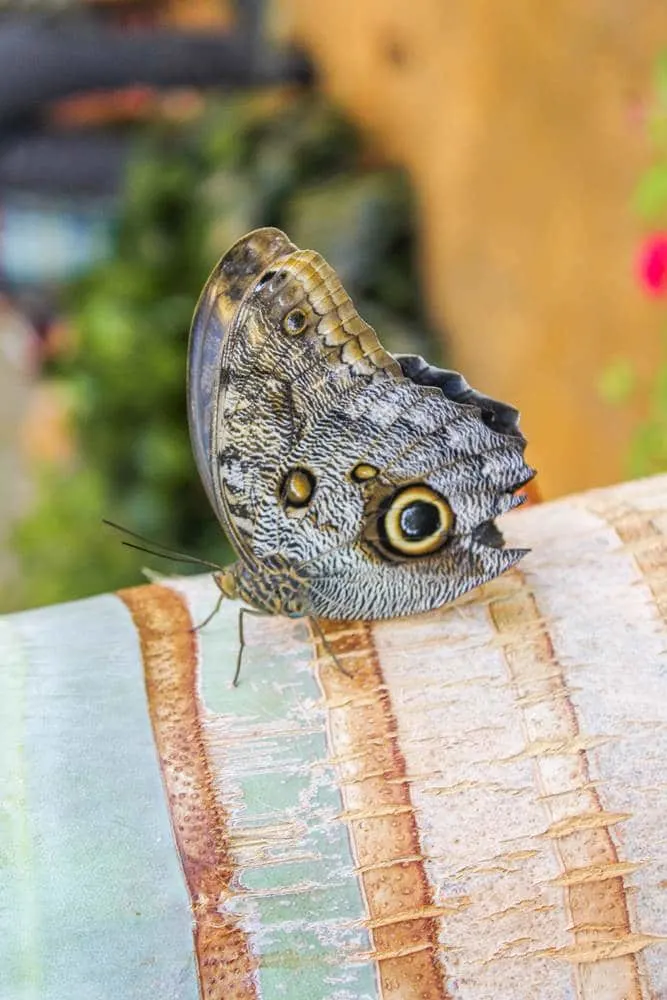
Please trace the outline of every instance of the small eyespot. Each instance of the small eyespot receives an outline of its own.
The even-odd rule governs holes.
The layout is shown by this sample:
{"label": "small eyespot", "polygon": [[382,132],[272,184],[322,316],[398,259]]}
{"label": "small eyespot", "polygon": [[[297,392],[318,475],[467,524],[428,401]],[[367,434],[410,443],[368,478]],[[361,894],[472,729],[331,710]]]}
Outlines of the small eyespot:
{"label": "small eyespot", "polygon": [[256,286],[256,290],[260,290],[266,286],[276,274],[276,271],[269,269],[262,275]]}
{"label": "small eyespot", "polygon": [[302,309],[296,308],[290,311],[285,317],[282,324],[285,332],[294,336],[301,334],[306,329],[307,323],[307,315]]}
{"label": "small eyespot", "polygon": [[401,555],[410,556],[421,556],[434,553],[443,546],[454,524],[454,514],[448,502],[431,488],[425,485],[413,485],[401,489],[394,495],[380,521],[380,536],[388,549]]}
{"label": "small eyespot", "polygon": [[302,508],[308,505],[313,495],[316,483],[315,478],[309,470],[298,467],[288,471],[283,480],[280,491],[281,498],[286,507],[297,508]]}
{"label": "small eyespot", "polygon": [[353,467],[350,472],[350,476],[353,481],[360,483],[366,482],[377,477],[379,471],[375,466],[362,462]]}

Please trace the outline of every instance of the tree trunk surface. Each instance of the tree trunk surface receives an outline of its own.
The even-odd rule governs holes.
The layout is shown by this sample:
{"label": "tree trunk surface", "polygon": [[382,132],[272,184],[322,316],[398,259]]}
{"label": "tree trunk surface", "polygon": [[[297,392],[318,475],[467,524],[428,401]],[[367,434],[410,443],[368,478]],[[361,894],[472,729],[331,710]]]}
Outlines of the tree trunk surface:
{"label": "tree trunk surface", "polygon": [[277,618],[247,618],[240,685],[230,687],[238,650],[238,605],[228,602],[202,632],[189,631],[212,611],[217,592],[209,577],[179,579],[0,619],[0,996],[12,1000],[175,998],[213,1000],[649,1000],[667,995],[667,476],[558,500],[509,515],[503,525],[510,542],[532,548],[520,568],[432,614],[380,623],[321,623],[335,662],[307,623]]}

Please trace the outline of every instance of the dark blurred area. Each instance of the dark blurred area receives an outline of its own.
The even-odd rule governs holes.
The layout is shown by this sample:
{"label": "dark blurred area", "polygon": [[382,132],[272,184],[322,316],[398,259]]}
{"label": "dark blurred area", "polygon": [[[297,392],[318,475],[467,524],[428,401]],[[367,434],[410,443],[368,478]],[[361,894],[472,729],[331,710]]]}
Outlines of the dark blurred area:
{"label": "dark blurred area", "polygon": [[[300,245],[319,249],[336,268],[362,313],[378,330],[389,349],[428,350],[417,271],[411,194],[404,174],[379,163],[352,125],[316,91],[313,69],[304,54],[266,39],[264,3],[79,2],[50,12],[5,12],[0,19],[0,385],[0,607],[7,609],[69,599],[141,581],[140,567],[157,561],[126,549],[100,522],[104,516],[194,556],[223,561],[231,555],[202,491],[190,452],[185,415],[185,355],[189,323],[199,291],[219,255],[242,234],[259,225],[279,225]],[[163,572],[181,571],[168,563]]]}
{"label": "dark blurred area", "polygon": [[[168,6],[153,2],[76,4],[50,13],[5,13],[0,18],[0,186],[3,200],[2,284],[24,298],[39,324],[48,312],[48,284],[59,282],[109,254],[110,230],[124,186],[127,168],[140,127],[163,116],[181,118],[196,114],[197,97],[211,90],[236,92],[284,84],[307,84],[312,75],[304,56],[274,49],[262,39],[262,4],[240,3],[232,25],[225,27],[224,6],[208,30],[179,27],[170,23]],[[191,4],[195,24],[199,5]]]}

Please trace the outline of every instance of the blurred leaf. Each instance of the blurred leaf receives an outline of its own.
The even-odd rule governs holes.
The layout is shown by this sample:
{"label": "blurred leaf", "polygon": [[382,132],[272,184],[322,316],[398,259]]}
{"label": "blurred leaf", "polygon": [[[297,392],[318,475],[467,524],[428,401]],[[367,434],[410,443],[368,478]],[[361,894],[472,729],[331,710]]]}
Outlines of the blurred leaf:
{"label": "blurred leaf", "polygon": [[377,284],[394,245],[404,231],[406,218],[409,214],[409,201],[402,175],[386,170],[354,176],[341,176],[300,189],[288,201],[285,208],[285,225],[292,239],[300,246],[316,246],[337,272],[344,286],[351,292],[368,292]]}
{"label": "blurred leaf", "polygon": [[667,364],[664,364],[657,369],[654,377],[654,381],[651,399],[653,411],[657,418],[664,422],[664,434],[667,439]]}
{"label": "blurred leaf", "polygon": [[636,212],[648,221],[655,221],[667,216],[667,163],[661,163],[653,166],[646,171],[637,185],[634,196],[634,206]]}
{"label": "blurred leaf", "polygon": [[598,380],[598,394],[608,403],[612,405],[619,405],[627,401],[633,393],[636,383],[636,374],[631,362],[625,358],[619,358],[609,364]]}
{"label": "blurred leaf", "polygon": [[630,455],[629,468],[632,477],[643,477],[663,473],[667,468],[667,424],[663,421],[649,421],[641,426],[635,434]]}
{"label": "blurred leaf", "polygon": [[667,110],[667,53],[663,52],[656,61],[653,77],[653,84],[657,102],[661,108]]}
{"label": "blurred leaf", "polygon": [[262,224],[259,201],[254,179],[250,174],[241,174],[226,170],[216,170],[201,183],[198,194],[203,210],[207,214],[208,222],[205,232],[205,248],[212,265],[221,256],[223,251],[242,235]]}

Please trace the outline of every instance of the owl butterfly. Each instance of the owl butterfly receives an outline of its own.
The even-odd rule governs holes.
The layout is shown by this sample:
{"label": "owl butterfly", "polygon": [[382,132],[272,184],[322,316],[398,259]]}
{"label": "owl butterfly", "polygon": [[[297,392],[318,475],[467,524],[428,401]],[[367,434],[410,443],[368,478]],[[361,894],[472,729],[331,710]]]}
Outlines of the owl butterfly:
{"label": "owl butterfly", "polygon": [[280,230],[265,227],[243,237],[222,257],[207,282],[195,311],[189,345],[188,402],[190,431],[197,467],[212,507],[236,550],[238,561],[214,577],[223,595],[240,599],[260,612],[329,619],[380,619],[413,614],[438,607],[515,565],[526,550],[506,548],[493,519],[522,502],[514,493],[534,475],[524,461],[525,440],[518,428],[518,411],[472,390],[459,374],[431,367],[418,356],[390,356],[357,312],[332,268],[316,252],[298,249]]}

